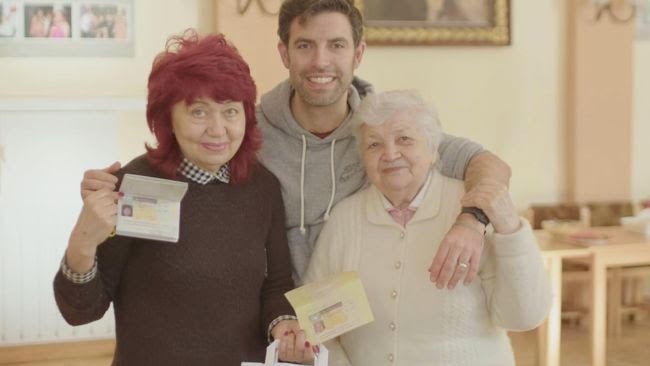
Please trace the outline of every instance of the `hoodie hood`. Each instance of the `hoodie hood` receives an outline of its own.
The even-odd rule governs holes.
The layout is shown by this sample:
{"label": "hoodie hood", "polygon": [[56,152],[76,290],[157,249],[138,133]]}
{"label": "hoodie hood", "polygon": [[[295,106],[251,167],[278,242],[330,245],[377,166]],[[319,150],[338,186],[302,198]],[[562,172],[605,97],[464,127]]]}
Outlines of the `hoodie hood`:
{"label": "hoodie hood", "polygon": [[[351,136],[351,131],[350,116],[336,129],[329,135],[322,139],[312,134],[301,126],[294,118],[290,108],[290,102],[291,96],[294,91],[288,78],[269,92],[263,95],[257,110],[258,116],[263,115],[265,120],[274,127],[283,131],[288,135],[301,140],[302,135],[310,142],[318,144],[323,144],[330,143],[334,139],[341,140],[339,139]],[[350,115],[356,110],[362,98],[374,91],[371,84],[359,78],[354,77],[348,93],[348,103],[350,107]]]}
{"label": "hoodie hood", "polygon": [[321,138],[304,129],[294,118],[290,106],[290,99],[294,91],[287,79],[262,97],[257,109],[257,119],[263,138],[263,143],[258,155],[260,162],[277,177],[281,184],[285,211],[287,234],[291,254],[295,280],[299,283],[302,274],[306,268],[318,235],[333,206],[342,199],[359,190],[366,182],[364,171],[352,132],[351,117],[358,107],[362,97],[372,92],[372,85],[355,77],[348,93],[347,101],[351,111],[341,125],[325,138]]}

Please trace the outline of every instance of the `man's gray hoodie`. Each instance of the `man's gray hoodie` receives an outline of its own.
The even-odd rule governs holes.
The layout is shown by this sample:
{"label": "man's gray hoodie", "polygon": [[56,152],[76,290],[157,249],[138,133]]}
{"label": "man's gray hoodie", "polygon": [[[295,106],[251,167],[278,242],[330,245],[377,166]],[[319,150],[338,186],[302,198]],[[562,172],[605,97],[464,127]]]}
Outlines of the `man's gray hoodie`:
{"label": "man's gray hoodie", "polygon": [[[373,91],[372,85],[355,77],[348,93],[348,102],[350,113],[344,122],[326,138],[320,138],[306,130],[294,119],[290,107],[290,101],[293,90],[288,80],[281,83],[269,92],[263,95],[257,109],[257,117],[263,138],[263,145],[258,155],[260,162],[280,180],[286,214],[286,225],[289,247],[292,258],[294,280],[299,284],[308,264],[318,236],[333,206],[341,200],[356,192],[366,184],[366,175],[357,149],[350,118],[359,105],[361,98]],[[465,168],[471,157],[482,151],[481,146],[466,139],[445,135],[439,147],[440,161],[436,164],[444,175],[463,180]]]}

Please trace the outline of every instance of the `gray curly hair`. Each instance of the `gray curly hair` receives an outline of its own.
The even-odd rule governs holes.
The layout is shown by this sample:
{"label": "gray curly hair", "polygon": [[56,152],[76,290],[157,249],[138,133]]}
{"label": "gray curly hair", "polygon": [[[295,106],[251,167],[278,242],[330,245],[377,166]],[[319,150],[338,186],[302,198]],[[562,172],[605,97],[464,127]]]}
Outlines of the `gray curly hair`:
{"label": "gray curly hair", "polygon": [[362,153],[362,140],[361,127],[365,124],[376,126],[383,124],[390,117],[400,112],[408,112],[413,121],[420,127],[425,136],[429,147],[437,158],[437,149],[442,139],[443,134],[436,110],[430,105],[426,103],[417,91],[411,90],[395,90],[374,94],[370,94],[364,98],[351,120],[354,135],[356,139],[360,154]]}

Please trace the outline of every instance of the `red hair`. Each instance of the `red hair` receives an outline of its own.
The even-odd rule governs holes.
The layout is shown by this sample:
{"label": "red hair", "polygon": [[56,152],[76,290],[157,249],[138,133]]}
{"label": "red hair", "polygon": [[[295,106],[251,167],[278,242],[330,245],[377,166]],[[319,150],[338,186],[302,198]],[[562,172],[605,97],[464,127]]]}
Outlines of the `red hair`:
{"label": "red hair", "polygon": [[229,162],[232,182],[237,183],[246,181],[250,175],[251,169],[256,162],[256,153],[261,145],[261,134],[257,126],[255,111],[256,87],[251,75],[249,67],[235,48],[219,33],[200,38],[195,30],[190,29],[180,36],[173,36],[168,39],[164,52],[156,55],[148,81],[148,98],[146,117],[149,128],[156,138],[157,146],[153,147],[146,144],[148,162],[165,177],[174,178],[178,176],[177,170],[183,158],[180,148],[173,134],[171,114],[172,107],[177,103],[183,101],[189,104],[202,97],[208,97],[218,102],[231,101],[239,101],[243,103],[245,114],[245,132],[241,146]]}

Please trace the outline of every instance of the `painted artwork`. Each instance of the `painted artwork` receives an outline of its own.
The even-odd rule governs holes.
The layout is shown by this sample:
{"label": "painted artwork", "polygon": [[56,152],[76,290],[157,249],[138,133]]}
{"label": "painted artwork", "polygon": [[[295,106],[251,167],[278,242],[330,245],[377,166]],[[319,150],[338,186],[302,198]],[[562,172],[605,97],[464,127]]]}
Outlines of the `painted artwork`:
{"label": "painted artwork", "polygon": [[362,11],[366,27],[366,40],[371,44],[453,44],[508,45],[510,41],[510,8],[508,0],[404,0],[400,1],[384,0],[364,0],[359,2],[359,6]]}

